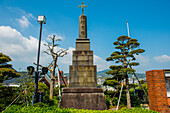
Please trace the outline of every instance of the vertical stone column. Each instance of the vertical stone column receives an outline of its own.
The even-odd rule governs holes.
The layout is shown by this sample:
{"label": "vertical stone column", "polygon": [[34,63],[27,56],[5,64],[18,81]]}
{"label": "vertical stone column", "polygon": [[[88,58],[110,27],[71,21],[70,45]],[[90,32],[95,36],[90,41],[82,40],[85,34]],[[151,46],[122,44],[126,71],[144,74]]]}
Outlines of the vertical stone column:
{"label": "vertical stone column", "polygon": [[79,16],[79,38],[87,38],[87,17],[83,14]]}
{"label": "vertical stone column", "polygon": [[166,84],[165,79],[164,70],[152,70],[150,71],[146,71],[146,76],[148,89],[149,103],[149,108],[152,110],[157,111],[163,113],[170,113],[169,107],[168,104],[167,92],[166,88]]}

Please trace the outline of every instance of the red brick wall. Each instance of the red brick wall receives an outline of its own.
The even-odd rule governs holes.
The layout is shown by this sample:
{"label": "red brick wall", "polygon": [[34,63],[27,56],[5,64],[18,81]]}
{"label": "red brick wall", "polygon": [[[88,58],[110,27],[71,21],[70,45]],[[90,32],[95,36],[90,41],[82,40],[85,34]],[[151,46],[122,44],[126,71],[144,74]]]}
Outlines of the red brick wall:
{"label": "red brick wall", "polygon": [[168,104],[170,107],[170,98],[168,98]]}
{"label": "red brick wall", "polygon": [[152,110],[157,111],[163,113],[170,113],[168,103],[167,93],[166,86],[165,78],[164,74],[164,70],[153,70],[149,71],[146,71],[146,76],[148,89],[149,103],[149,108]]}

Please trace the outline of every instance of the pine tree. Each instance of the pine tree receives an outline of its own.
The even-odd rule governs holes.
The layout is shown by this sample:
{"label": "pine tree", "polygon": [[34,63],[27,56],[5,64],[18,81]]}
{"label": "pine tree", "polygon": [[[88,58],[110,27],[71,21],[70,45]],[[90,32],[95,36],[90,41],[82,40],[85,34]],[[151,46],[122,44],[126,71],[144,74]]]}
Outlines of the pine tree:
{"label": "pine tree", "polygon": [[16,73],[16,72],[13,68],[12,70],[12,65],[10,64],[6,64],[11,61],[12,61],[10,57],[2,53],[0,53],[0,83],[4,82],[3,81],[17,77],[18,77],[22,76],[18,73]]}
{"label": "pine tree", "polygon": [[131,107],[131,103],[129,91],[129,82],[128,78],[129,78],[128,74],[131,74],[135,72],[135,70],[131,67],[133,66],[137,66],[140,64],[137,62],[135,62],[136,58],[135,59],[135,55],[139,55],[139,53],[142,53],[146,50],[142,49],[139,49],[140,42],[139,44],[138,41],[138,40],[130,38],[131,37],[125,36],[121,36],[116,39],[118,40],[114,42],[113,45],[117,46],[114,48],[118,51],[115,51],[105,60],[109,61],[113,61],[118,65],[112,65],[108,68],[112,69],[108,71],[107,74],[109,74],[113,75],[113,77],[109,79],[110,78],[106,79],[106,80],[105,84],[112,85],[112,86],[117,85],[119,84],[121,80],[125,79],[126,83],[126,88],[127,104],[127,108],[130,109]]}

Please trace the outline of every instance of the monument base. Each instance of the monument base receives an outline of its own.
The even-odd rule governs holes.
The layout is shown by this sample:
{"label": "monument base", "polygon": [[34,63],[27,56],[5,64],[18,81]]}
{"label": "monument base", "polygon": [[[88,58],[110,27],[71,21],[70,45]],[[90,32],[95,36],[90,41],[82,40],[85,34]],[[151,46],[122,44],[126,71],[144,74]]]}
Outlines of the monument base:
{"label": "monument base", "polygon": [[63,88],[62,93],[61,101],[60,105],[61,109],[62,107],[65,108],[83,109],[100,110],[106,110],[107,108],[105,100],[104,93],[102,88],[94,88],[90,87],[92,88]]}

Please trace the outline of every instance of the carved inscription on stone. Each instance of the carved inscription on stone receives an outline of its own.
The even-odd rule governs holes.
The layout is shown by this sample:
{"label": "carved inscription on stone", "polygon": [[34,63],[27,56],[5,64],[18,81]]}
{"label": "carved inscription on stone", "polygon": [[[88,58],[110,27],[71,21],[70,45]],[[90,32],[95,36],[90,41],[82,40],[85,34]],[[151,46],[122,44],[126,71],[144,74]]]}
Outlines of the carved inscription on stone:
{"label": "carved inscription on stone", "polygon": [[82,38],[87,38],[87,31],[86,20],[86,16],[85,15],[81,15],[80,18],[79,31],[79,37]]}

